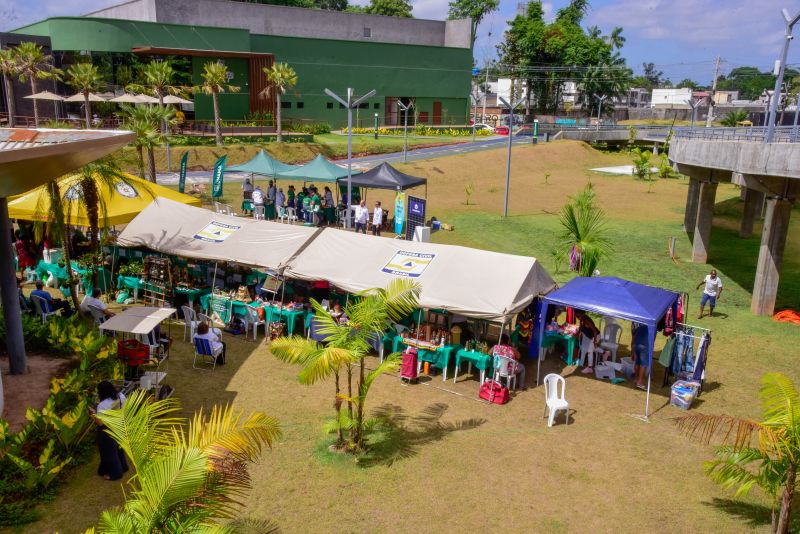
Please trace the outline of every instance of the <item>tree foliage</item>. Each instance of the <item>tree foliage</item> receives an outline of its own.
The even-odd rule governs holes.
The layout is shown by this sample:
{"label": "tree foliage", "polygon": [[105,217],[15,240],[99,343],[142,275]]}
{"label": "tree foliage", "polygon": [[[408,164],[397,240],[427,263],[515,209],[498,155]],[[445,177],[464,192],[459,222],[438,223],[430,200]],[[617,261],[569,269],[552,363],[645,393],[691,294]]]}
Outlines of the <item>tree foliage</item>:
{"label": "tree foliage", "polygon": [[[33,42],[26,41],[21,43],[13,49],[14,53],[14,60],[16,64],[18,78],[23,83],[30,82],[31,94],[38,93],[37,85],[38,81],[51,79],[60,80],[63,72],[53,66],[53,57],[45,52],[41,46]],[[33,99],[34,118],[35,126],[39,127],[38,101]]]}
{"label": "tree foliage", "polygon": [[566,6],[559,10],[553,23],[544,20],[544,9],[541,1],[533,1],[528,4],[526,12],[510,22],[503,41],[498,47],[501,74],[526,82],[526,110],[541,113],[553,113],[559,108],[562,101],[563,85],[565,81],[577,81],[581,95],[580,100],[594,107],[593,94],[602,94],[610,98],[621,94],[627,89],[630,75],[624,60],[614,49],[624,42],[621,28],[615,28],[614,39],[602,36],[598,30],[585,30],[580,26],[590,4],[585,0],[571,0]]}
{"label": "tree foliage", "polygon": [[267,96],[274,93],[276,100],[276,124],[277,142],[283,142],[282,131],[282,109],[281,102],[282,96],[296,85],[298,78],[296,71],[286,63],[282,63],[278,62],[273,64],[270,68],[262,68],[268,84],[260,96]]}
{"label": "tree foliage", "polygon": [[98,90],[103,86],[104,80],[96,66],[91,63],[85,62],[72,64],[67,71],[67,84],[84,96],[84,109],[86,128],[89,129],[92,127],[92,120],[90,94]]}
{"label": "tree foliage", "polygon": [[454,0],[449,3],[448,19],[460,19],[471,18],[471,42],[474,44],[477,34],[477,27],[487,14],[495,11],[499,8],[500,0]]}
{"label": "tree foliage", "polygon": [[366,6],[357,6],[351,5],[347,7],[347,11],[378,15],[408,18],[412,18],[412,7],[409,0],[370,0],[370,4]]}
{"label": "tree foliage", "polygon": [[248,3],[253,3],[269,5],[275,5],[292,7],[311,8],[338,11],[345,11],[348,7],[348,0],[233,0]]}
{"label": "tree foliage", "polygon": [[224,63],[217,61],[210,61],[204,64],[202,76],[203,83],[193,89],[197,92],[201,92],[212,97],[214,116],[215,136],[216,146],[223,146],[221,126],[221,119],[219,107],[219,94],[226,91],[234,93],[239,91],[242,88],[227,83],[229,79],[229,72],[227,67]]}
{"label": "tree foliage", "polygon": [[720,122],[723,126],[729,127],[733,127],[737,126],[741,122],[748,120],[748,112],[743,109],[738,109],[730,112],[724,117],[722,119]]}
{"label": "tree foliage", "polygon": [[607,236],[606,220],[604,210],[597,205],[595,194],[591,182],[581,192],[571,198],[570,202],[563,206],[559,215],[559,221],[563,229],[558,247],[554,254],[557,260],[562,261],[569,258],[570,270],[576,270],[580,276],[592,276],[603,258],[609,255],[612,249],[611,242]]}

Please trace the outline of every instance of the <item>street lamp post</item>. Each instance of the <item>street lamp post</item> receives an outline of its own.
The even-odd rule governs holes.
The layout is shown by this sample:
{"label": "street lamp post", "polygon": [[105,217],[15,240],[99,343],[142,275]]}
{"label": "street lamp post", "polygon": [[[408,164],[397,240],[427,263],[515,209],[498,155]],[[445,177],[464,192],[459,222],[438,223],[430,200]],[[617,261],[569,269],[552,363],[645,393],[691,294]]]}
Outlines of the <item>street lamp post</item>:
{"label": "street lamp post", "polygon": [[514,115],[514,109],[519,106],[524,102],[524,98],[522,98],[512,105],[502,97],[498,97],[498,98],[504,106],[509,109],[509,127],[507,153],[507,162],[506,183],[504,201],[504,217],[508,217],[508,208],[510,181],[511,159],[511,153],[513,133]]}
{"label": "street lamp post", "polygon": [[475,142],[476,133],[477,111],[478,102],[476,96],[470,93],[470,98],[472,102],[474,110],[472,117],[472,142]]}
{"label": "street lamp post", "polygon": [[373,90],[358,98],[354,98],[354,91],[351,87],[347,89],[346,100],[340,97],[331,90],[326,88],[323,92],[347,108],[348,122],[347,168],[348,172],[347,177],[347,200],[348,206],[346,210],[346,227],[350,227],[351,222],[349,214],[349,207],[352,203],[352,128],[352,110],[357,108],[362,102],[375,95],[377,91]]}
{"label": "street lamp post", "polygon": [[694,128],[695,121],[696,115],[696,111],[700,104],[701,100],[690,99],[685,101],[692,109],[691,118],[691,125],[690,123],[691,128]]}
{"label": "street lamp post", "polygon": [[407,153],[408,145],[407,140],[408,114],[410,109],[413,105],[413,101],[409,101],[407,105],[398,100],[397,105],[400,110],[404,112],[404,138],[403,161],[405,163],[407,163]]}
{"label": "street lamp post", "polygon": [[604,100],[608,98],[606,95],[602,95],[594,94],[594,96],[599,102],[598,117],[597,128],[599,131],[601,120],[602,105],[604,101]]}
{"label": "street lamp post", "polygon": [[781,58],[779,62],[775,86],[772,99],[770,103],[767,130],[765,138],[765,142],[770,142],[773,140],[776,124],[775,125],[777,106],[780,100],[781,90],[785,71],[785,67],[790,43],[793,38],[792,34],[794,25],[800,20],[800,12],[793,17],[784,8],[781,12],[785,22],[785,27],[784,42],[782,50]]}
{"label": "street lamp post", "polygon": [[377,140],[378,138],[379,118],[379,114],[375,112],[374,117],[374,139]]}

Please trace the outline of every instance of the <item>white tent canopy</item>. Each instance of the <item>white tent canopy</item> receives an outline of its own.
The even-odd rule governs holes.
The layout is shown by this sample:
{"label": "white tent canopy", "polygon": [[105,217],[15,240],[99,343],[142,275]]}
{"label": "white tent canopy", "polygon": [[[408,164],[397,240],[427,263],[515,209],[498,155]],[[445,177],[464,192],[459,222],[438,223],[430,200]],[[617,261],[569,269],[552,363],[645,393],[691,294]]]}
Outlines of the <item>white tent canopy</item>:
{"label": "white tent canopy", "polygon": [[544,295],[555,288],[555,282],[535,258],[497,253],[459,246],[413,242],[361,235],[330,228],[320,229],[248,219],[214,213],[208,210],[189,206],[159,197],[130,223],[118,238],[121,246],[141,246],[162,252],[191,258],[234,262],[283,272],[287,277],[305,280],[325,280],[351,293],[377,287],[385,287],[394,277],[409,277],[421,285],[420,306],[424,308],[442,308],[460,315],[498,321],[502,321],[519,312],[538,295]]}
{"label": "white tent canopy", "polygon": [[300,226],[288,225],[218,214],[206,209],[188,206],[159,196],[134,219],[127,226],[117,239],[120,246],[145,247],[161,252],[191,258],[215,261],[229,261],[278,271],[283,268],[302,246],[321,230]]}
{"label": "white tent canopy", "polygon": [[535,258],[511,255],[458,246],[404,241],[394,239],[373,237],[327,228],[290,262],[285,274],[289,277],[310,280],[323,279],[347,291],[354,292],[376,287],[385,287],[395,276],[410,277],[421,285],[420,306],[424,308],[441,308],[462,315],[500,321],[519,312],[538,295],[545,294],[555,288],[555,282]]}

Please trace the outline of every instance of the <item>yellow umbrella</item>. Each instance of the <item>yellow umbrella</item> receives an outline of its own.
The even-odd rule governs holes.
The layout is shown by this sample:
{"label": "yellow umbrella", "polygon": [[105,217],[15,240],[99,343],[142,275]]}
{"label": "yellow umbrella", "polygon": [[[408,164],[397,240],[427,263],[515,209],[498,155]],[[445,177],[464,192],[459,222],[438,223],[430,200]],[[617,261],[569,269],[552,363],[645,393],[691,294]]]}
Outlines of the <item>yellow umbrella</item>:
{"label": "yellow umbrella", "polygon": [[[189,205],[200,207],[202,203],[199,199],[141,179],[132,175],[123,173],[124,179],[116,178],[111,188],[96,179],[100,205],[105,205],[105,220],[103,216],[104,209],[100,208],[99,213],[101,227],[128,223],[157,197],[163,197]],[[49,197],[46,184],[16,197],[8,203],[9,217],[24,220],[49,221],[51,213]],[[83,195],[81,185],[82,175],[71,175],[58,180],[60,189],[65,201],[64,209],[68,219],[67,223],[74,226],[88,226],[89,222],[84,208],[78,200]]]}

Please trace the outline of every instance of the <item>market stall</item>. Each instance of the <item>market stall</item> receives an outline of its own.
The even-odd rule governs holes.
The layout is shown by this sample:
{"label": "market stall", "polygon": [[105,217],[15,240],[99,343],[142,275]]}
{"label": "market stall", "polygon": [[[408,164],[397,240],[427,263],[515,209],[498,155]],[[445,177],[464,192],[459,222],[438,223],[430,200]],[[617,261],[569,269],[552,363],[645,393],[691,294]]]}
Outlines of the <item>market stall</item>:
{"label": "market stall", "polygon": [[[237,165],[230,166],[226,168],[226,172],[239,172],[250,173],[251,177],[251,181],[255,187],[254,175],[259,175],[276,179],[278,173],[287,172],[299,167],[295,165],[286,164],[268,155],[263,148],[250,161]],[[252,211],[252,200],[248,197],[243,199],[241,207],[242,211]]]}
{"label": "market stall", "polygon": [[[652,374],[653,352],[658,323],[664,318],[668,310],[676,304],[679,295],[672,291],[645,285],[614,277],[577,277],[555,291],[546,295],[542,300],[541,318],[547,317],[548,306],[568,307],[634,322],[646,325],[648,334],[648,370],[647,392],[644,417],[649,417],[649,399]],[[543,319],[539,327],[540,353],[546,334],[546,325]],[[537,385],[541,366],[541,357],[537,367]]]}
{"label": "market stall", "polygon": [[[406,174],[401,172],[389,164],[385,162],[370,170],[352,177],[351,181],[352,187],[362,187],[366,189],[381,189],[398,191],[402,191],[421,186],[425,186],[426,190],[425,196],[427,197],[427,179]],[[339,181],[346,181],[346,177],[344,179]]]}

